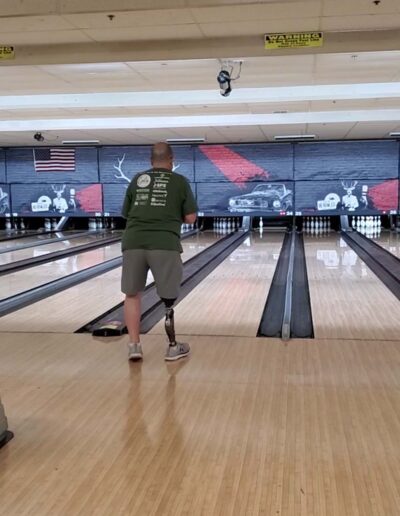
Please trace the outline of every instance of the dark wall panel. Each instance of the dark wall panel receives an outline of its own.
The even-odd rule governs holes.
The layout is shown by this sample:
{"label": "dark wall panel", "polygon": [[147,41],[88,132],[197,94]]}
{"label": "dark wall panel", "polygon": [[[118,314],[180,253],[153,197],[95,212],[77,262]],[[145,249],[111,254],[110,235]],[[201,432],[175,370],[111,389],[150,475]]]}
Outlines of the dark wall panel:
{"label": "dark wall panel", "polygon": [[293,147],[289,144],[249,144],[247,145],[200,145],[195,150],[195,175],[196,183],[220,182],[241,183],[256,181],[293,180]]}
{"label": "dark wall panel", "polygon": [[102,184],[86,184],[70,183],[68,184],[15,184],[11,185],[12,204],[12,211],[18,215],[33,216],[65,215],[72,216],[91,215],[102,212]]}
{"label": "dark wall panel", "polygon": [[305,180],[354,179],[381,179],[398,178],[399,170],[399,142],[395,141],[342,141],[336,142],[301,143],[295,145],[295,180]]}
{"label": "dark wall panel", "polygon": [[60,169],[56,171],[39,171],[35,169],[35,154],[43,148],[19,148],[9,149],[6,151],[7,169],[7,183],[43,183],[47,182],[56,183],[99,183],[97,149],[95,148],[78,148],[74,149],[75,153],[74,162],[74,171],[64,171]]}
{"label": "dark wall panel", "polygon": [[0,149],[0,183],[6,183],[6,177],[5,158],[5,151],[2,149]]}
{"label": "dark wall panel", "polygon": [[[99,150],[100,181],[104,183],[124,183],[128,184],[133,177],[138,173],[151,168],[150,158],[151,150],[151,146],[139,146],[135,147],[123,146],[117,146],[113,147],[104,147]],[[189,181],[194,182],[193,150],[191,146],[178,146],[173,148],[174,154],[174,168],[176,172],[186,177]]]}
{"label": "dark wall panel", "polygon": [[9,185],[5,184],[0,184],[0,217],[3,217],[11,212],[10,193]]}
{"label": "dark wall panel", "polygon": [[321,215],[349,214],[382,213],[392,213],[397,210],[398,202],[398,179],[392,179],[384,181],[375,180],[349,181],[317,181],[313,182],[307,181],[296,181],[295,206],[296,213],[300,212],[304,215],[317,213]]}
{"label": "dark wall panel", "polygon": [[199,206],[199,211],[209,215],[217,214],[248,215],[256,215],[261,214],[265,216],[284,215],[293,211],[293,182],[281,181],[277,182],[245,183],[229,184],[231,183],[216,183],[212,184],[200,183],[197,184],[197,198]]}
{"label": "dark wall panel", "polygon": [[121,216],[122,205],[128,185],[122,184],[112,184],[108,183],[103,185],[104,211],[105,213],[109,213],[110,215]]}

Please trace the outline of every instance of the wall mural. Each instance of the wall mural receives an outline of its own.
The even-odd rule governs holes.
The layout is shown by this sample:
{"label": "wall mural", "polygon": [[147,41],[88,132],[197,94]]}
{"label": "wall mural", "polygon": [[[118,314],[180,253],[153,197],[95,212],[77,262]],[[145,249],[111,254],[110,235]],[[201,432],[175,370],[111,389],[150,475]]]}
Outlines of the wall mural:
{"label": "wall mural", "polygon": [[10,202],[10,193],[9,186],[5,184],[0,184],[0,217],[3,217],[9,214],[10,214],[11,209]]}
{"label": "wall mural", "polygon": [[[113,147],[103,147],[99,149],[99,171],[100,183],[114,183],[119,182],[129,184],[133,177],[138,173],[142,172],[151,168],[150,159],[151,147],[147,146],[139,146],[135,147],[123,146],[117,146]],[[190,182],[194,182],[194,174],[193,151],[192,146],[181,146],[179,147],[174,147],[174,170],[187,178]]]}
{"label": "wall mural", "polygon": [[283,181],[271,182],[237,183],[233,185],[228,183],[213,184],[201,183],[197,183],[197,195],[198,203],[202,212],[213,215],[229,214],[234,215],[275,215],[288,215],[292,213],[294,208],[294,201],[293,182]]}
{"label": "wall mural", "polygon": [[102,213],[103,209],[102,204],[102,185],[98,184],[82,185],[84,184],[59,184],[43,184],[25,185],[17,184],[11,185],[12,203],[12,212],[22,216],[78,216],[93,215],[97,213]]}
{"label": "wall mural", "polygon": [[343,141],[341,142],[329,142],[297,143],[294,148],[294,172],[296,180],[306,180],[321,181],[342,179],[346,180],[391,179],[399,179],[399,142],[395,141]]}
{"label": "wall mural", "polygon": [[56,148],[38,147],[36,148],[14,148],[8,149],[6,153],[7,173],[7,183],[13,183],[98,183],[98,156],[96,148],[82,147],[76,148]]}
{"label": "wall mural", "polygon": [[201,145],[195,148],[194,152],[195,166],[195,183],[224,182],[243,185],[249,182],[284,180],[293,180],[293,147],[289,144],[270,144],[266,145],[254,144],[240,145]]}
{"label": "wall mural", "polygon": [[300,181],[296,182],[296,196],[295,207],[296,213],[304,215],[312,215],[316,214],[323,215],[356,214],[372,214],[377,213],[388,214],[396,212],[398,204],[398,179],[390,179],[385,181],[375,180],[356,180],[326,181]]}
{"label": "wall mural", "polygon": [[5,156],[5,151],[2,149],[0,149],[0,183],[6,183],[6,175]]}
{"label": "wall mural", "polygon": [[[310,143],[226,144],[189,146],[174,146],[174,171],[187,177],[197,198],[200,212],[206,215],[246,215],[281,216],[293,213],[333,215],[343,213],[393,213],[399,209],[399,142],[391,140],[316,142]],[[118,146],[65,148],[57,147],[13,148],[0,150],[0,196],[4,213],[11,197],[12,212],[28,215],[62,214],[75,215],[103,213],[119,216],[127,186],[136,174],[150,168],[151,146]]]}

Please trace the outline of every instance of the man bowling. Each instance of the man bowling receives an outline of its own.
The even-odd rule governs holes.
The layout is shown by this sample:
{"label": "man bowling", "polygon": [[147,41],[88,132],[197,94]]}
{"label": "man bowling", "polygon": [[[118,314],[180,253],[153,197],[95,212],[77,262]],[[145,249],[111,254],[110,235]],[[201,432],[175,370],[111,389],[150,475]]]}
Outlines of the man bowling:
{"label": "man bowling", "polygon": [[180,240],[181,223],[192,224],[196,221],[197,206],[188,181],[181,175],[173,172],[173,153],[171,147],[165,143],[157,143],[151,148],[151,169],[138,174],[133,178],[127,190],[121,214],[127,219],[126,227],[122,239],[123,262],[122,269],[121,289],[126,296],[124,306],[125,321],[129,332],[129,359],[135,361],[144,359],[140,338],[141,294],[145,289],[148,271],[152,272],[158,293],[165,306],[165,328],[168,338],[168,345],[165,355],[165,361],[173,361],[188,356],[191,350],[188,344],[176,342],[175,336],[173,307],[179,293],[183,267],[181,258],[182,248]]}

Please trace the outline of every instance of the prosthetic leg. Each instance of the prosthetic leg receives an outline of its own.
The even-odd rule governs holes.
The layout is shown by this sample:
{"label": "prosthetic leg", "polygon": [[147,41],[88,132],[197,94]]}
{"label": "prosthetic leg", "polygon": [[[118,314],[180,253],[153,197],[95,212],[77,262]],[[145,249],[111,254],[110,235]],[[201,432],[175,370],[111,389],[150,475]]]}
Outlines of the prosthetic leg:
{"label": "prosthetic leg", "polygon": [[174,320],[174,311],[172,307],[174,305],[175,299],[162,299],[164,303],[166,308],[165,321],[165,330],[169,341],[169,345],[165,357],[165,361],[175,361],[185,357],[189,355],[190,351],[190,345],[183,343],[176,343]]}
{"label": "prosthetic leg", "polygon": [[176,344],[175,332],[174,321],[174,311],[172,307],[176,299],[168,299],[162,298],[166,308],[165,321],[165,330],[168,337],[170,347],[171,346],[175,346]]}

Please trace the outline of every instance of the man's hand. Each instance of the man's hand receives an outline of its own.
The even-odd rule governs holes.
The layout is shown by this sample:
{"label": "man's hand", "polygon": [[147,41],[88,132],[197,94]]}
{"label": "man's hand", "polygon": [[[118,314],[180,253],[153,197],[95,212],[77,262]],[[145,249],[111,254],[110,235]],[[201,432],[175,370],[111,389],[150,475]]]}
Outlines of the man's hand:
{"label": "man's hand", "polygon": [[196,213],[192,213],[184,216],[184,223],[189,224],[194,224],[197,218],[197,214]]}

